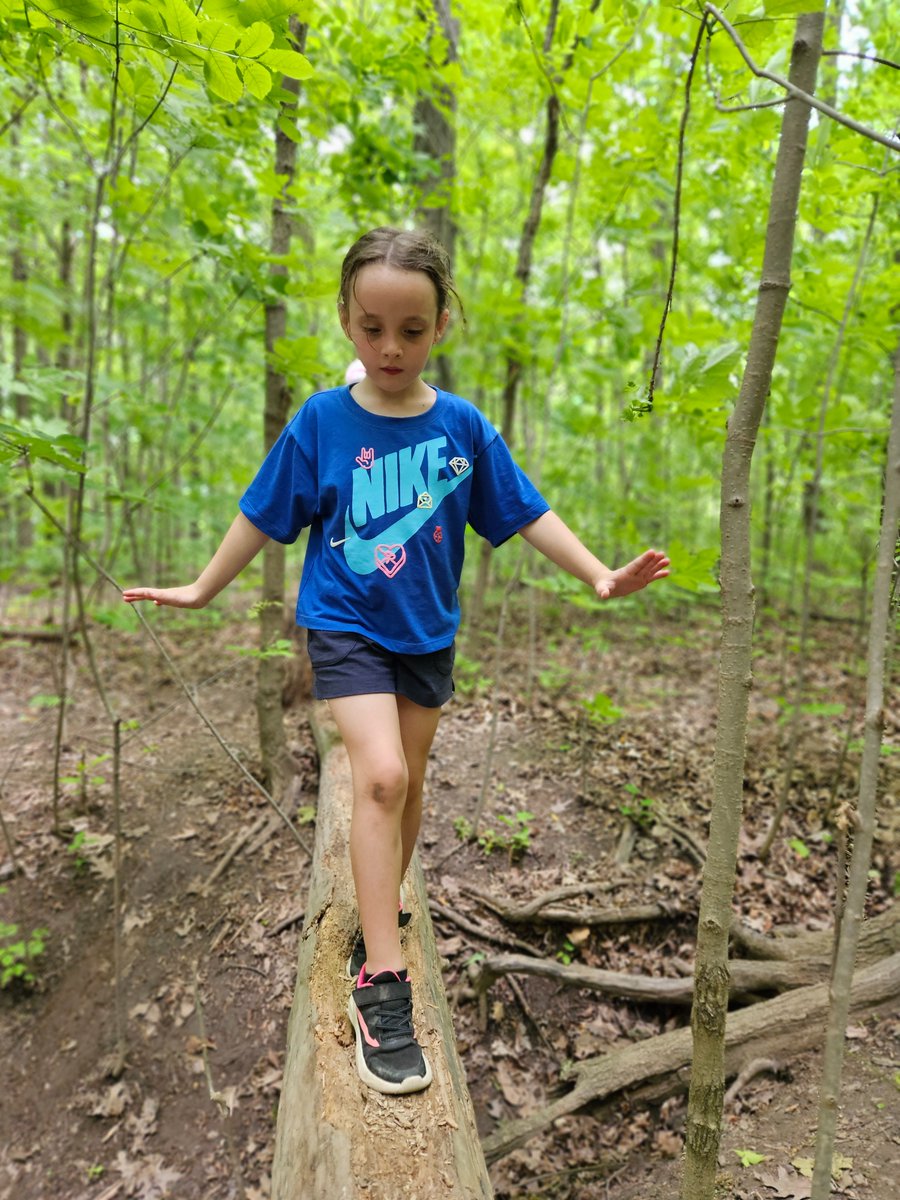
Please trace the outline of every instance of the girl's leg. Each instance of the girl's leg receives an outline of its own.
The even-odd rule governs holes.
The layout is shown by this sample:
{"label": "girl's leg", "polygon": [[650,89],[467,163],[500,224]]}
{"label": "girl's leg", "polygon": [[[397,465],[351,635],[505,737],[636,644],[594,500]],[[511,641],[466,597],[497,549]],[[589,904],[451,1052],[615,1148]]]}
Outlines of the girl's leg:
{"label": "girl's leg", "polygon": [[401,739],[408,772],[409,781],[401,828],[402,844],[402,879],[412,857],[421,822],[423,788],[430,748],[441,716],[441,708],[425,708],[398,694],[396,698],[399,717]]}
{"label": "girl's leg", "polygon": [[403,863],[402,823],[409,789],[409,777],[399,716],[398,697],[388,693],[330,699],[329,705],[348,751],[353,779],[353,810],[350,838],[350,854],[362,929],[368,955],[367,974],[372,975],[384,970],[398,971],[405,965],[400,946],[397,918],[397,901]]}

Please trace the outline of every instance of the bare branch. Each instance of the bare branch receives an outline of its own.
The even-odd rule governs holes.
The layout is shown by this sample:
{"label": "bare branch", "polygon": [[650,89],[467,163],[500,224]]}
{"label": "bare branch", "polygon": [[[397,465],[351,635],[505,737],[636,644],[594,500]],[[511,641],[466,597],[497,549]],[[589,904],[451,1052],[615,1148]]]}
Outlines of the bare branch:
{"label": "bare branch", "polygon": [[900,64],[888,59],[875,55],[870,55],[858,52],[839,50],[826,50],[822,52],[822,57],[851,57],[867,61],[871,61],[881,65],[887,66],[900,71]]}
{"label": "bare branch", "polygon": [[830,105],[803,91],[782,76],[759,66],[750,56],[743,42],[735,29],[718,8],[711,4],[707,3],[704,10],[705,15],[713,17],[729,35],[751,72],[758,77],[767,79],[785,89],[792,98],[798,99],[844,126],[892,150],[900,150],[900,142],[897,138],[882,134],[841,113]]}

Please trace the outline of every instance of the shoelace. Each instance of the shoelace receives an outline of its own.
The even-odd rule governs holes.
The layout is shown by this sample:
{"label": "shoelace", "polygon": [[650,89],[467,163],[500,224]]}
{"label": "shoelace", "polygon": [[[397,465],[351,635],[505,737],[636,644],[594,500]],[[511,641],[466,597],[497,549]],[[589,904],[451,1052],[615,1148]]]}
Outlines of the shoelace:
{"label": "shoelace", "polygon": [[412,1003],[410,998],[398,997],[397,999],[385,1001],[378,1005],[376,1012],[372,1014],[375,1019],[372,1023],[376,1025],[381,1045],[403,1041],[408,1044],[414,1041],[412,1019]]}

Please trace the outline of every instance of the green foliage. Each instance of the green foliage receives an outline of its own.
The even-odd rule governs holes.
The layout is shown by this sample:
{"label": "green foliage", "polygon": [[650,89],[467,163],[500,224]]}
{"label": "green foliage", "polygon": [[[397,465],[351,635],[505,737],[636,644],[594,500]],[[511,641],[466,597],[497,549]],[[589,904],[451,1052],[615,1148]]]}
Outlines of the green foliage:
{"label": "green foliage", "polygon": [[454,663],[453,675],[455,688],[463,695],[472,696],[483,694],[489,691],[492,685],[492,679],[485,674],[480,663],[457,651]]}
{"label": "green foliage", "polygon": [[617,706],[607,694],[598,691],[592,697],[582,700],[582,705],[592,722],[601,726],[613,723],[623,716],[624,710]]}
{"label": "green foliage", "polygon": [[[519,9],[460,0],[454,10],[463,33],[458,60],[407,6],[388,0],[370,22],[355,7],[286,0],[52,0],[0,0],[7,127],[0,141],[0,214],[7,284],[0,292],[0,321],[10,334],[0,373],[0,500],[11,517],[0,530],[1,576],[49,588],[63,569],[61,536],[22,496],[31,473],[36,495],[64,525],[72,489],[84,478],[84,537],[115,576],[176,583],[206,560],[261,456],[262,305],[285,299],[289,320],[267,363],[285,373],[295,409],[309,392],[341,380],[348,352],[333,310],[338,268],[344,248],[364,227],[421,222],[422,208],[448,206],[458,230],[455,270],[468,321],[457,320],[442,352],[459,392],[474,399],[498,425],[510,354],[522,370],[513,446],[564,518],[605,561],[617,565],[650,543],[669,549],[674,573],[652,603],[693,608],[717,589],[719,475],[724,428],[741,383],[781,110],[718,111],[715,92],[733,106],[771,99],[778,89],[752,76],[727,35],[710,38],[708,69],[695,77],[684,165],[679,262],[653,411],[646,413],[647,377],[668,278],[680,88],[696,22],[682,7],[581,1],[561,6],[553,44],[543,52],[542,10],[527,8],[531,42]],[[883,149],[823,117],[810,136],[791,289],[753,480],[754,581],[774,606],[794,599],[796,550],[826,368],[872,207],[879,205],[858,296],[846,328],[826,430],[825,496],[817,543],[817,599],[824,609],[853,611],[878,522],[895,327],[889,189]],[[867,60],[823,58],[825,85],[853,115],[885,128],[900,99],[898,74]],[[565,128],[544,199],[527,293],[516,274],[519,244],[544,141],[548,77],[561,104]],[[600,629],[608,611],[582,584],[530,564],[527,571],[544,626],[569,619],[574,607]],[[740,30],[756,60],[786,70],[794,19],[804,0],[769,0]],[[418,102],[429,96],[445,109],[452,91],[457,153],[451,178],[425,146]],[[853,14],[853,42],[866,54],[894,57],[888,0],[865,0]],[[297,174],[287,191],[272,158],[276,127],[297,146]],[[289,252],[273,256],[268,233],[275,198],[294,218]],[[487,668],[460,662],[459,689],[477,695],[490,687]],[[95,303],[85,305],[89,248],[94,245]],[[302,55],[291,35],[290,17],[309,23]],[[95,374],[88,380],[85,349],[95,334]],[[497,588],[511,568],[509,553],[497,556]],[[641,597],[615,602],[618,610],[646,606]],[[301,81],[296,96],[283,87],[283,75]],[[470,554],[462,596],[472,588]]]}
{"label": "green foliage", "polygon": [[[38,980],[33,969],[35,962],[45,951],[49,930],[45,928],[34,928],[28,935],[20,934],[19,926],[0,920],[0,989],[5,989],[15,981],[31,988]],[[8,889],[1,887],[0,894],[5,894]]]}
{"label": "green foliage", "polygon": [[570,965],[577,953],[575,945],[567,938],[563,942],[562,947],[556,952],[556,959],[565,965]]}
{"label": "green foliage", "polygon": [[[485,856],[489,856],[496,850],[506,851],[511,863],[519,860],[530,848],[533,831],[531,825],[535,815],[526,811],[519,811],[513,816],[502,814],[496,819],[507,828],[503,830],[487,829],[477,837],[477,843]],[[462,841],[471,841],[474,837],[474,831],[470,821],[463,817],[458,817],[454,822],[454,829],[458,838]]]}
{"label": "green foliage", "polygon": [[230,645],[226,648],[235,652],[240,656],[258,659],[289,658],[296,657],[292,642],[288,639],[281,638],[273,641],[263,648],[245,647],[234,645]]}
{"label": "green foliage", "polygon": [[619,805],[619,811],[633,822],[638,828],[645,830],[651,827],[654,821],[654,802],[652,798],[641,795],[640,790],[635,784],[624,784],[625,789],[633,799]]}

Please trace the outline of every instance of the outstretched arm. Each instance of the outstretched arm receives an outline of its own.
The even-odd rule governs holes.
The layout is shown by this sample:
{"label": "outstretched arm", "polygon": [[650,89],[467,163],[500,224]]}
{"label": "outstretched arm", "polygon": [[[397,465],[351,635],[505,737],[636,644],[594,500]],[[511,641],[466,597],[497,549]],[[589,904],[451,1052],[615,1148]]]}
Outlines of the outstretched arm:
{"label": "outstretched arm", "polygon": [[669,559],[659,551],[648,550],[621,568],[611,569],[594,556],[556,514],[550,511],[519,530],[520,535],[547,558],[576,578],[591,586],[600,598],[621,597],[642,589],[652,582],[668,576]]}
{"label": "outstretched arm", "polygon": [[160,589],[139,587],[126,589],[123,593],[123,601],[152,600],[155,604],[195,609],[204,607],[244,569],[270,538],[239,512],[211,561],[193,584],[182,587]]}

